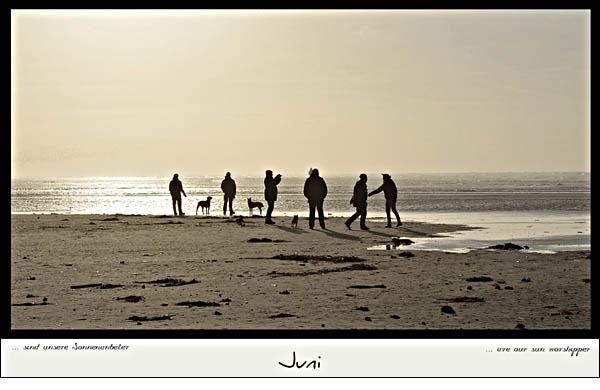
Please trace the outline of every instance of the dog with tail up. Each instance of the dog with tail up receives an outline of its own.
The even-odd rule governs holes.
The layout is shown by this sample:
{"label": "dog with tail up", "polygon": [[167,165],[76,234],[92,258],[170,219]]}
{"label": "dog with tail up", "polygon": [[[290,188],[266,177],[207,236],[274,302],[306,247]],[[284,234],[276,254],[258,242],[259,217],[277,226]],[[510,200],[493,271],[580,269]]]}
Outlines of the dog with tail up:
{"label": "dog with tail up", "polygon": [[211,196],[208,196],[206,200],[204,201],[199,201],[197,205],[196,211],[196,215],[198,215],[198,210],[201,206],[202,210],[202,213],[205,214],[205,209],[206,211],[206,215],[210,214],[209,213],[210,207],[210,202],[212,198]]}
{"label": "dog with tail up", "polygon": [[250,215],[253,215],[253,208],[259,208],[260,214],[261,216],[262,214],[262,208],[264,207],[263,203],[259,202],[254,202],[250,199],[252,198],[248,198],[248,206],[250,211]]}

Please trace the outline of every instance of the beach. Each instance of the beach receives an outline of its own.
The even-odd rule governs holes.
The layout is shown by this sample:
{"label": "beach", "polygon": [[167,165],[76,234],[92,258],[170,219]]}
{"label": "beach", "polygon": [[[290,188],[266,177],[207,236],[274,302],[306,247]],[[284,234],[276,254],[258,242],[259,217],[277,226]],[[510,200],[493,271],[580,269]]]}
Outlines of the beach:
{"label": "beach", "polygon": [[[394,245],[392,237],[424,239],[468,231],[476,226],[437,224],[409,221],[399,228],[385,228],[385,221],[368,220],[371,231],[360,231],[357,220],[350,232],[344,225],[345,218],[331,216],[326,220],[327,230],[309,229],[307,219],[301,216],[297,229],[290,226],[290,216],[274,216],[275,226],[265,225],[262,217],[187,216],[102,214],[11,214],[11,329],[436,329],[591,329],[591,250],[544,253],[499,249],[477,249],[464,253],[411,249],[411,245]],[[390,250],[371,249],[388,245]]]}

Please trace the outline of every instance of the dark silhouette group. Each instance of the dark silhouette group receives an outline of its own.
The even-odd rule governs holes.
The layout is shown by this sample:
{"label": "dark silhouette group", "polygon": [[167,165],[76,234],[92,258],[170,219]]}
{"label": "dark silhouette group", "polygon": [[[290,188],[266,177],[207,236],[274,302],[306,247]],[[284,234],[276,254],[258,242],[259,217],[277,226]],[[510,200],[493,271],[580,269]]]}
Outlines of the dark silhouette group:
{"label": "dark silhouette group", "polygon": [[[366,225],[368,198],[383,191],[386,202],[387,228],[392,228],[390,211],[394,213],[397,221],[397,226],[403,226],[396,205],[398,191],[394,182],[389,174],[383,174],[383,184],[372,192],[367,191],[367,175],[363,172],[355,184],[350,202],[356,209],[355,213],[345,221],[346,228],[350,229],[353,222],[360,217],[360,230],[370,230]],[[327,186],[324,179],[319,174],[319,169],[310,169],[309,176],[304,183],[304,195],[307,199],[309,206],[309,228],[314,230],[315,218],[315,213],[318,212],[319,225],[322,229],[326,229],[323,205],[328,192]],[[277,185],[281,182],[282,174],[277,174],[274,178],[272,170],[266,170],[264,181],[264,196],[268,206],[264,223],[273,225],[272,214],[277,200],[278,190]],[[221,189],[224,194],[223,212],[226,216],[228,206],[230,216],[234,216],[233,203],[236,193],[236,182],[231,178],[231,173],[227,172],[224,179],[221,183]],[[169,185],[169,189],[172,199],[174,215],[185,215],[182,211],[182,205],[181,194],[187,197],[184,191],[183,186],[176,173]]]}

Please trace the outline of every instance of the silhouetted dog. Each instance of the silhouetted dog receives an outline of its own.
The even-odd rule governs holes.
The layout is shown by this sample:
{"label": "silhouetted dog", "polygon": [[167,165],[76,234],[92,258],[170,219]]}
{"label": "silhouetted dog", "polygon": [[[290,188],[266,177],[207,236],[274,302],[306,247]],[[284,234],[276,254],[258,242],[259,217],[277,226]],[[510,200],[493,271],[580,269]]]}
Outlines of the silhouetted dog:
{"label": "silhouetted dog", "polygon": [[292,227],[297,228],[298,222],[298,215],[294,215],[292,220],[291,225]]}
{"label": "silhouetted dog", "polygon": [[204,214],[206,208],[206,214],[209,214],[210,206],[210,202],[212,198],[212,197],[209,196],[205,201],[199,201],[197,205],[196,214],[197,216],[198,212],[198,210],[201,206],[202,210],[203,215]]}
{"label": "silhouetted dog", "polygon": [[251,201],[251,198],[248,198],[248,206],[250,211],[250,215],[254,214],[253,213],[253,208],[259,208],[260,214],[261,216],[262,214],[262,208],[264,207],[263,203],[259,202],[255,202]]}

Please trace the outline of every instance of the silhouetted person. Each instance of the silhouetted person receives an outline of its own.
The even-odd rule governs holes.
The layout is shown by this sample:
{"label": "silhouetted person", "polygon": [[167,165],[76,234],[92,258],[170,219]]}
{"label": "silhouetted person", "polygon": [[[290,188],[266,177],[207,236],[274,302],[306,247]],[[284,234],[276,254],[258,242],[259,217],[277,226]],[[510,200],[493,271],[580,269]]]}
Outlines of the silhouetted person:
{"label": "silhouetted person", "polygon": [[318,212],[319,216],[319,222],[322,229],[325,229],[323,205],[324,200],[327,194],[327,187],[323,178],[319,176],[319,172],[317,168],[311,170],[310,176],[306,179],[304,187],[304,196],[308,199],[309,207],[309,228],[313,230],[315,219],[315,208]]}
{"label": "silhouetted person", "polygon": [[365,223],[367,214],[367,200],[368,196],[367,189],[367,175],[363,173],[359,176],[360,180],[356,182],[354,187],[353,196],[351,200],[351,204],[355,206],[357,211],[344,223],[351,230],[351,225],[356,218],[360,215],[360,228],[363,230],[369,230]]}
{"label": "silhouetted person", "polygon": [[175,173],[172,180],[169,184],[169,190],[172,198],[173,208],[174,215],[177,215],[176,203],[179,211],[179,215],[185,215],[182,211],[182,205],[181,192],[186,198],[187,196],[183,189],[182,182],[178,179],[179,174]]}
{"label": "silhouetted person", "polygon": [[281,180],[281,174],[279,174],[274,178],[271,170],[267,170],[265,180],[264,178],[265,191],[264,193],[268,206],[265,219],[265,224],[276,224],[271,220],[271,215],[273,211],[275,202],[277,199],[277,186]]}
{"label": "silhouetted person", "polygon": [[368,194],[369,197],[383,191],[386,201],[387,229],[392,227],[391,223],[390,208],[396,216],[397,222],[397,226],[402,226],[401,220],[396,208],[397,194],[397,188],[394,182],[389,174],[383,174],[383,183],[380,187],[373,191]]}
{"label": "silhouetted person", "polygon": [[224,179],[221,184],[221,188],[224,194],[223,214],[226,216],[227,204],[229,204],[230,215],[235,215],[232,206],[233,200],[236,194],[236,185],[235,181],[231,177],[230,172],[227,172]]}

